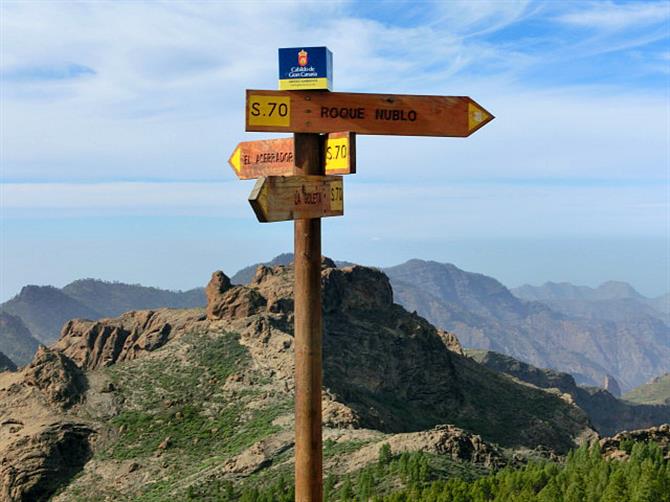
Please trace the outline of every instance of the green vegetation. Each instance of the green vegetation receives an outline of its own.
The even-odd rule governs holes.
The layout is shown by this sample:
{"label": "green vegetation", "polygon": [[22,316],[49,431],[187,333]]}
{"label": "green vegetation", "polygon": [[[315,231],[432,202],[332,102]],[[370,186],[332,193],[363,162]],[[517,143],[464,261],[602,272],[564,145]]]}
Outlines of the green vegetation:
{"label": "green vegetation", "polygon": [[[457,463],[434,455],[418,452],[393,455],[387,446],[381,447],[378,461],[353,474],[327,477],[324,483],[324,495],[327,502],[545,502],[670,502],[670,461],[664,460],[661,449],[655,444],[635,443],[631,448],[631,458],[626,461],[609,461],[604,459],[597,448],[584,447],[570,452],[564,464],[549,462],[533,462],[519,469],[506,468],[489,475],[471,465]],[[259,502],[293,502],[293,479],[284,471],[265,484],[250,479],[238,486],[228,481],[220,481],[189,491],[188,500]]]}
{"label": "green vegetation", "polygon": [[554,463],[532,463],[519,470],[507,468],[493,475],[469,482],[459,479],[440,480],[411,486],[390,495],[371,499],[386,502],[406,502],[419,500],[427,502],[532,502],[670,502],[670,462],[664,460],[661,449],[655,444],[636,443],[632,448],[630,461],[608,461],[602,458],[598,449],[583,447],[570,453],[564,466]]}
{"label": "green vegetation", "polygon": [[625,394],[622,398],[628,401],[641,404],[670,404],[670,373],[655,378],[652,382],[643,385],[632,390]]}
{"label": "green vegetation", "polygon": [[[123,403],[123,411],[111,420],[111,440],[95,454],[99,460],[135,460],[146,465],[147,461],[160,462],[163,466],[161,476],[132,496],[132,500],[157,501],[169,499],[171,493],[182,491],[182,482],[239,453],[253,444],[279,431],[280,427],[273,423],[278,416],[290,412],[294,403],[285,395],[266,388],[268,378],[249,367],[251,359],[246,349],[240,344],[238,335],[230,333],[205,334],[192,333],[183,337],[180,351],[168,351],[167,347],[154,352],[158,357],[118,364],[104,370],[114,385],[115,393]],[[224,383],[233,375],[246,380],[238,390],[224,389]]]}

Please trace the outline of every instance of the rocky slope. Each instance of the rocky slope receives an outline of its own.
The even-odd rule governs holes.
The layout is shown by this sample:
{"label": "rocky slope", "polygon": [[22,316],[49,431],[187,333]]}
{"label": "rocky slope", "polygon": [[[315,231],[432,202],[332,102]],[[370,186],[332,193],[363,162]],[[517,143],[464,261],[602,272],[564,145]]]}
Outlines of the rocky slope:
{"label": "rocky slope", "polygon": [[33,337],[28,329],[19,317],[10,314],[0,310],[0,351],[11,360],[13,364],[22,365],[29,363],[41,343]]}
{"label": "rocky slope", "polygon": [[556,311],[541,303],[520,300],[499,282],[489,277],[463,271],[452,265],[412,260],[405,264],[385,269],[394,287],[396,301],[410,310],[414,310],[437,326],[457,333],[464,346],[497,351],[528,362],[536,366],[554,368],[573,374],[581,384],[601,385],[608,374],[614,376],[624,391],[638,385],[656,375],[670,370],[670,327],[658,318],[641,314],[634,318],[613,321],[594,318],[577,317]]}
{"label": "rocky slope", "polygon": [[625,430],[642,429],[670,422],[670,406],[650,404],[634,404],[618,399],[607,390],[596,387],[579,387],[571,375],[548,369],[538,368],[505,355],[489,351],[469,349],[465,352],[476,361],[494,371],[508,375],[519,381],[553,392],[574,403],[587,413],[594,427],[600,434],[609,435]]}
{"label": "rocky slope", "polygon": [[[292,466],[293,316],[291,267],[260,267],[249,286],[234,286],[223,273],[215,273],[208,288],[208,309],[131,312],[115,319],[68,322],[54,348],[40,350],[32,364],[18,373],[0,373],[0,479],[5,500],[40,500],[57,490],[56,500],[148,500],[196,497],[230,480],[255,486],[290,472]],[[510,460],[501,448],[534,448],[541,446],[562,453],[579,441],[594,437],[587,418],[578,408],[545,391],[516,382],[446,348],[449,338],[421,318],[394,304],[390,283],[383,273],[362,267],[334,268],[332,262],[325,262],[322,273],[324,318],[324,453],[327,472],[337,476],[356,471],[387,442],[394,451],[423,450],[430,454],[484,466],[497,466]]]}

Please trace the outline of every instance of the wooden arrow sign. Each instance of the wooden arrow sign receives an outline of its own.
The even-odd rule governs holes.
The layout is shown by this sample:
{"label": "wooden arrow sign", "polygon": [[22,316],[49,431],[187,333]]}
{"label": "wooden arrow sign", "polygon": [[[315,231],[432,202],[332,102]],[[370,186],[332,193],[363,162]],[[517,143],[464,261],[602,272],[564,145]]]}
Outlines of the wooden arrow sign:
{"label": "wooden arrow sign", "polygon": [[249,201],[257,217],[260,222],[270,222],[301,219],[317,218],[343,215],[343,178],[339,176],[323,176],[309,175],[307,176],[278,176],[262,177],[258,179],[249,197]]}
{"label": "wooden arrow sign", "polygon": [[284,91],[246,90],[246,131],[257,131],[313,133],[349,130],[361,134],[382,135],[439,136],[466,137],[485,125],[495,117],[469,97],[343,93],[319,91]]}
{"label": "wooden arrow sign", "polygon": [[[239,179],[254,179],[264,176],[292,176],[295,165],[294,138],[281,138],[279,139],[252,141],[239,143],[228,160],[229,164]],[[335,132],[324,136],[323,153],[323,163],[326,175],[335,175],[352,174],[356,172],[355,153],[355,134],[351,132]]]}

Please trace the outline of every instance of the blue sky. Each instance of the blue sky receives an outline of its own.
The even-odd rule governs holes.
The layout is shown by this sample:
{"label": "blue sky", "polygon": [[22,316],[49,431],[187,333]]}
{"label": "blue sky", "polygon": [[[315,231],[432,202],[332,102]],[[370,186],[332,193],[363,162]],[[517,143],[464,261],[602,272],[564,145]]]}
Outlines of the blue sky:
{"label": "blue sky", "polygon": [[4,2],[0,3],[1,179],[0,301],[9,298],[26,283],[63,285],[82,276],[182,289],[205,284],[215,268],[231,274],[241,267],[291,249],[291,223],[257,224],[246,199],[254,183],[238,181],[225,163],[237,142],[273,135],[244,132],[244,89],[276,87],[277,47],[327,45],[334,53],[334,88],[340,91],[469,95],[497,116],[495,120],[469,138],[358,137],[358,173],[345,179],[345,216],[324,221],[324,252],[334,258],[388,266],[415,257],[438,260],[496,277],[509,286],[553,280],[595,285],[610,279],[627,280],[648,296],[670,291],[669,243],[670,85],[670,2],[550,1],[334,2]]}

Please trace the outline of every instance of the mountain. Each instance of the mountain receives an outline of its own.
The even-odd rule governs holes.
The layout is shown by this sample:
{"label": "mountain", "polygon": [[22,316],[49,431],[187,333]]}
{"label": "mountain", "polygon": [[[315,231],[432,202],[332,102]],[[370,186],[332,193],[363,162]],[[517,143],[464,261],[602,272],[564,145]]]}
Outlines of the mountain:
{"label": "mountain", "polygon": [[[412,260],[404,264],[384,269],[393,283],[396,301],[410,310],[416,311],[438,327],[456,333],[465,347],[485,349],[507,354],[536,366],[553,368],[573,374],[579,383],[601,385],[608,374],[614,376],[624,390],[632,388],[654,376],[670,370],[670,328],[660,318],[641,314],[633,317],[614,320],[587,318],[555,310],[543,303],[519,299],[495,279],[479,274],[464,271],[452,265],[420,260]],[[635,293],[619,283],[611,283],[598,292],[599,297],[627,296],[634,299]],[[559,285],[557,296],[566,296],[586,293]]]}
{"label": "mountain", "polygon": [[199,288],[184,292],[163,290],[156,288],[90,279],[81,279],[73,282],[61,289],[50,286],[25,286],[18,295],[0,306],[0,312],[14,316],[13,320],[0,323],[0,348],[19,365],[28,363],[35,352],[38,343],[50,344],[57,340],[65,322],[73,318],[96,319],[115,316],[127,311],[156,308],[185,308],[203,306],[206,301],[203,288]]}
{"label": "mountain", "polygon": [[293,262],[293,253],[282,253],[271,260],[267,262],[250,265],[240,270],[231,277],[231,283],[241,285],[248,284],[253,278],[258,266],[262,265],[270,267],[280,265],[284,266],[289,265]]}
{"label": "mountain", "polygon": [[206,299],[202,287],[186,291],[172,291],[138,285],[133,285],[116,282],[110,282],[92,279],[83,279],[72,282],[63,288],[62,292],[75,299],[105,317],[113,317],[132,310],[163,308],[183,308],[200,307],[205,305]]}
{"label": "mountain", "polygon": [[564,282],[560,283],[548,282],[541,286],[537,286],[525,285],[511,290],[513,294],[522,299],[539,301],[550,300],[576,300],[593,301],[610,300],[633,299],[640,299],[644,298],[641,294],[636,291],[630,284],[619,281],[608,281],[596,288],[592,288],[587,286],[576,286],[570,283]]}
{"label": "mountain", "polygon": [[[65,325],[61,339],[50,349],[40,348],[31,364],[18,373],[0,373],[0,455],[7,460],[0,468],[0,494],[11,500],[45,500],[57,491],[53,501],[86,500],[93,489],[98,499],[168,500],[226,499],[229,491],[280,484],[285,492],[293,468],[294,386],[292,267],[261,267],[247,286],[234,286],[222,272],[215,273],[207,289],[207,308],[134,311],[103,321],[72,320]],[[447,349],[439,330],[395,303],[389,279],[380,271],[362,267],[335,268],[325,261],[322,272],[324,323],[324,374],[323,405],[325,470],[331,478],[327,483],[341,488],[346,481],[377,461],[385,447],[391,459],[403,454],[405,467],[426,462],[443,472],[469,476],[535,456],[564,454],[576,444],[596,438],[585,413],[559,396],[511,379]],[[396,472],[390,486],[407,482]]]}
{"label": "mountain", "polygon": [[[29,363],[38,347],[41,343],[33,337],[28,329],[19,317],[15,316],[0,310],[0,351],[3,355],[11,360],[14,365],[22,366]],[[0,366],[8,367],[9,365],[0,361]]]}
{"label": "mountain", "polygon": [[[587,413],[596,430],[602,435],[612,435],[624,430],[642,429],[670,422],[670,400],[667,406],[650,405],[652,403],[634,404],[618,399],[607,390],[596,387],[579,387],[571,375],[553,370],[538,368],[505,355],[489,351],[470,349],[465,353],[479,363],[497,372],[505,374],[539,388],[555,391],[570,396],[572,402]],[[665,389],[667,393],[670,387]],[[670,382],[670,377],[666,383]]]}
{"label": "mountain", "polygon": [[614,321],[632,321],[643,320],[651,318],[660,320],[670,325],[670,296],[666,295],[654,299],[645,297],[639,293],[630,285],[624,282],[609,281],[596,288],[592,288],[585,286],[576,286],[569,283],[556,283],[548,282],[541,286],[535,286],[525,285],[511,290],[514,295],[523,300],[541,302],[554,310],[569,316]]}
{"label": "mountain", "polygon": [[[294,257],[293,253],[282,253],[269,261],[248,266],[240,270],[230,278],[233,284],[242,285],[247,284],[252,281],[253,278],[258,266],[267,266],[271,267],[279,265],[286,266],[292,264]],[[355,263],[346,261],[341,261],[338,260],[334,262],[339,268],[356,265]]]}
{"label": "mountain", "polygon": [[1,352],[0,353],[0,372],[7,371],[16,371],[17,367],[11,359]]}
{"label": "mountain", "polygon": [[62,326],[68,320],[74,318],[81,318],[96,319],[104,316],[101,313],[85,305],[57,288],[50,286],[38,286],[30,285],[23,287],[19,295],[0,305],[0,310],[21,318],[21,319],[32,335],[42,343],[49,344],[57,340]]}
{"label": "mountain", "polygon": [[649,382],[630,391],[623,395],[623,399],[634,403],[655,404],[665,404],[670,406],[670,372],[653,379]]}

